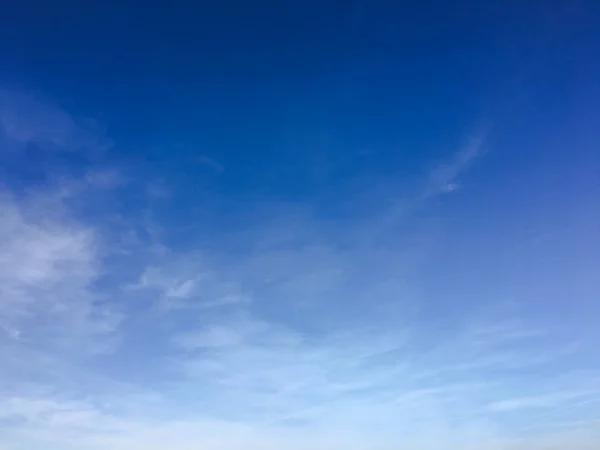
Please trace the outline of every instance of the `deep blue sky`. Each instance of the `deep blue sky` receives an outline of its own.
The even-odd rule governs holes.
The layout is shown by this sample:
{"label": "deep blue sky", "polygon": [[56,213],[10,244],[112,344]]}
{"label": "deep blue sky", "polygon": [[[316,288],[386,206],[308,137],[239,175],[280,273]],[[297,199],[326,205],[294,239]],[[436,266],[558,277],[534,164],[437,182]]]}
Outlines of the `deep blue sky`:
{"label": "deep blue sky", "polygon": [[62,449],[93,450],[122,449],[228,450],[279,449],[293,441],[292,449],[498,449],[542,449],[547,441],[572,449],[598,448],[600,360],[597,355],[600,279],[600,3],[591,1],[225,1],[188,3],[100,2],[18,2],[0,5],[0,362],[0,450]]}
{"label": "deep blue sky", "polygon": [[[525,126],[543,134],[545,128],[567,127],[594,106],[590,92],[598,93],[599,54],[598,7],[591,2],[396,2],[385,1],[289,2],[246,2],[226,1],[209,5],[100,3],[75,7],[71,1],[54,4],[27,4],[3,8],[0,43],[2,77],[8,85],[29,86],[50,94],[66,106],[100,121],[120,147],[120,157],[145,160],[152,168],[178,163],[185,167],[198,151],[228,166],[227,188],[247,193],[260,187],[275,195],[302,195],[299,184],[313,195],[327,183],[368,170],[376,176],[395,176],[399,170],[418,171],[424,158],[441,156],[449,143],[457,145],[467,128],[478,122],[494,122],[502,135],[509,128]],[[313,165],[335,166],[334,173],[313,170]],[[378,151],[378,157],[356,156],[367,151]]]}

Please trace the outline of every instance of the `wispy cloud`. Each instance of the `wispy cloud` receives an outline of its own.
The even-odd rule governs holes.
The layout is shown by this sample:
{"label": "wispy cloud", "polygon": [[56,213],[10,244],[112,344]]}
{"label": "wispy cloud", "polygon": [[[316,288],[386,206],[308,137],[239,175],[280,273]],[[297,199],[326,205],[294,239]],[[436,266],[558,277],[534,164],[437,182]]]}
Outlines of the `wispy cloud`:
{"label": "wispy cloud", "polygon": [[600,389],[580,389],[567,392],[553,393],[545,395],[533,396],[517,398],[512,398],[495,402],[489,405],[490,410],[496,412],[507,412],[521,409],[536,408],[545,409],[550,408],[554,408],[560,405],[563,408],[570,403],[583,399],[594,399],[600,402]]}
{"label": "wispy cloud", "polygon": [[[46,181],[21,192],[11,192],[6,186],[0,193],[0,263],[0,325],[9,338],[24,344],[51,350],[76,352],[105,349],[105,344],[97,337],[112,334],[119,320],[113,305],[103,304],[93,286],[102,271],[102,233],[92,223],[87,223],[71,210],[70,201],[84,197],[86,201],[92,199],[94,191],[115,188],[121,178],[117,171],[92,168],[83,177],[58,179],[51,174]],[[107,142],[89,123],[75,119],[64,110],[28,92],[3,89],[0,93],[0,132],[4,138],[0,143],[3,151],[18,148],[26,151],[30,145],[46,151],[102,151]]]}
{"label": "wispy cloud", "polygon": [[459,185],[458,180],[459,176],[469,169],[473,165],[475,161],[485,153],[489,133],[485,130],[480,130],[468,138],[466,144],[452,156],[451,160],[440,164],[429,173],[429,185],[425,191],[425,196],[430,196],[455,191]]}
{"label": "wispy cloud", "polygon": [[109,146],[109,142],[97,129],[97,124],[89,120],[77,120],[63,109],[54,105],[30,92],[24,91],[2,89],[0,93],[0,131],[7,140],[2,145],[6,148],[16,145],[21,146],[34,145],[47,150],[62,152],[83,151],[89,151],[96,152],[105,150]]}
{"label": "wispy cloud", "polygon": [[199,309],[231,305],[249,301],[249,296],[242,291],[237,280],[226,274],[216,271],[200,253],[194,252],[188,255],[177,255],[168,251],[156,256],[151,264],[145,267],[137,279],[128,285],[128,289],[153,292],[157,295],[151,297],[161,308],[172,309],[179,309],[184,308]]}
{"label": "wispy cloud", "polygon": [[225,171],[225,166],[219,162],[215,159],[205,155],[198,155],[194,158],[197,163],[208,167],[217,173],[221,173]]}
{"label": "wispy cloud", "polygon": [[0,227],[0,298],[2,302],[0,317],[4,327],[12,337],[28,341],[58,339],[57,344],[72,346],[79,343],[82,337],[111,330],[115,324],[109,324],[113,319],[106,309],[94,307],[95,297],[91,286],[99,271],[99,263],[96,246],[98,242],[94,229],[70,218],[66,212],[55,209],[60,204],[51,193],[46,200],[55,206],[52,212],[37,207],[45,200],[37,195],[32,206],[5,193],[0,202],[0,214],[4,219]]}
{"label": "wispy cloud", "polygon": [[84,177],[84,182],[90,187],[97,189],[114,189],[124,185],[127,181],[123,174],[115,169],[103,170],[99,169],[95,169],[87,172]]}

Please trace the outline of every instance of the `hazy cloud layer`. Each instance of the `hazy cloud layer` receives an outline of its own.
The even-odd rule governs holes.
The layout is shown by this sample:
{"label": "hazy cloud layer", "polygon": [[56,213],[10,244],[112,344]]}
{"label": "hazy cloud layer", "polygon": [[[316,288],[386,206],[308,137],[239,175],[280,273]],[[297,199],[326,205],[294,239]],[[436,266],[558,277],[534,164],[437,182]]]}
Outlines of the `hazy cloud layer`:
{"label": "hazy cloud layer", "polygon": [[[455,190],[460,178],[491,145],[484,135],[478,135],[423,175],[407,195],[409,203],[387,205],[362,219],[334,221],[296,204],[274,204],[263,218],[177,240],[179,229],[170,229],[148,189],[148,180],[125,174],[121,167],[89,167],[83,174],[46,182],[20,191],[5,186],[0,197],[0,425],[0,449],[152,450],[165,448],[214,450],[259,449],[476,449],[493,450],[598,448],[600,374],[586,344],[564,330],[560,320],[547,320],[528,309],[522,298],[509,299],[500,294],[469,301],[484,291],[478,280],[477,259],[470,257],[472,290],[459,291],[452,280],[428,275],[438,255],[436,246],[449,245],[438,221],[427,213],[434,196]],[[0,119],[7,148],[23,145],[21,151],[85,151],[104,148],[105,140],[68,113],[28,93],[3,92]],[[222,173],[222,165],[201,156],[200,162]],[[444,259],[439,265],[453,274],[455,261]],[[132,207],[124,207],[118,202],[130,198]]]}

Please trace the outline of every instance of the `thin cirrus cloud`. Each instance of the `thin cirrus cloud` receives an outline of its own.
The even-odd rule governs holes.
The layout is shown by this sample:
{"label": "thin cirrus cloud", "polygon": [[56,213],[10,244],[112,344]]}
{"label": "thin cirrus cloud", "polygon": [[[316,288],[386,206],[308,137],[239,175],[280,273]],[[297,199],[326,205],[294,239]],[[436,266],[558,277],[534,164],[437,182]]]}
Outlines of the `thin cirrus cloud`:
{"label": "thin cirrus cloud", "polygon": [[111,143],[99,132],[96,122],[89,120],[77,120],[63,109],[48,102],[33,93],[21,90],[1,89],[0,94],[0,118],[1,130],[6,140],[3,144],[5,150],[13,148],[20,148],[31,144],[49,151],[66,152],[79,151],[98,152],[106,150]]}
{"label": "thin cirrus cloud", "polygon": [[437,195],[446,192],[452,192],[458,188],[458,177],[480,158],[485,152],[485,140],[490,131],[488,126],[487,128],[482,127],[477,133],[472,134],[463,148],[455,153],[450,161],[440,164],[431,171],[428,178],[428,185],[424,190],[424,195],[427,196]]}
{"label": "thin cirrus cloud", "polygon": [[[94,229],[71,219],[66,211],[60,211],[61,201],[52,192],[36,195],[30,205],[9,194],[3,195],[0,201],[0,209],[3,220],[0,226],[0,239],[2,243],[0,254],[2,308],[0,312],[0,323],[12,338],[26,341],[38,339],[54,340],[70,347],[76,336],[80,339],[98,333],[109,331],[112,327],[108,309],[94,307],[95,296],[90,287],[99,270],[98,257],[95,247],[96,237]],[[36,207],[41,204],[52,206],[51,210]]]}
{"label": "thin cirrus cloud", "polygon": [[[0,203],[0,349],[5,369],[0,374],[0,449],[156,449],[168,447],[178,450],[297,449],[521,449],[569,448],[592,449],[598,441],[593,426],[600,386],[598,374],[590,370],[565,370],[580,351],[575,342],[555,340],[553,329],[530,318],[517,303],[496,309],[497,299],[487,300],[478,311],[464,310],[459,319],[448,322],[431,312],[433,305],[421,288],[422,264],[431,248],[427,240],[398,235],[419,211],[396,215],[384,210],[355,226],[333,227],[315,215],[275,206],[272,214],[233,232],[211,235],[210,247],[192,239],[184,246],[171,245],[167,230],[156,234],[150,227],[162,225],[159,216],[150,224],[144,216],[122,214],[120,224],[86,215],[77,206],[101,196],[119,196],[124,184],[117,168],[19,193],[4,189]],[[3,134],[18,144],[84,147],[101,140],[81,137],[78,121],[59,108],[35,101],[35,115],[28,96],[10,96],[25,104],[3,103]],[[425,177],[428,186],[414,198],[426,209],[428,199],[450,189],[483,152],[484,137],[473,140]],[[519,432],[535,422],[542,427],[537,434]],[[146,193],[147,180],[129,180],[128,190],[136,183]],[[376,242],[369,238],[368,229],[382,230]],[[52,132],[43,123],[58,124]]]}

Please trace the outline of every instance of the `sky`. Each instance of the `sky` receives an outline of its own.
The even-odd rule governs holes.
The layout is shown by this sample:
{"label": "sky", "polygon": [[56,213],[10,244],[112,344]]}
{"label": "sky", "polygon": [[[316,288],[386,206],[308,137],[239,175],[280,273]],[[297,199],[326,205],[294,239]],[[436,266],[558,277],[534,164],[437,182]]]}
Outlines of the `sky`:
{"label": "sky", "polygon": [[0,450],[455,450],[588,450],[600,448],[600,183],[600,3],[591,1],[412,2],[345,0],[223,0],[219,2],[6,2],[0,6]]}

